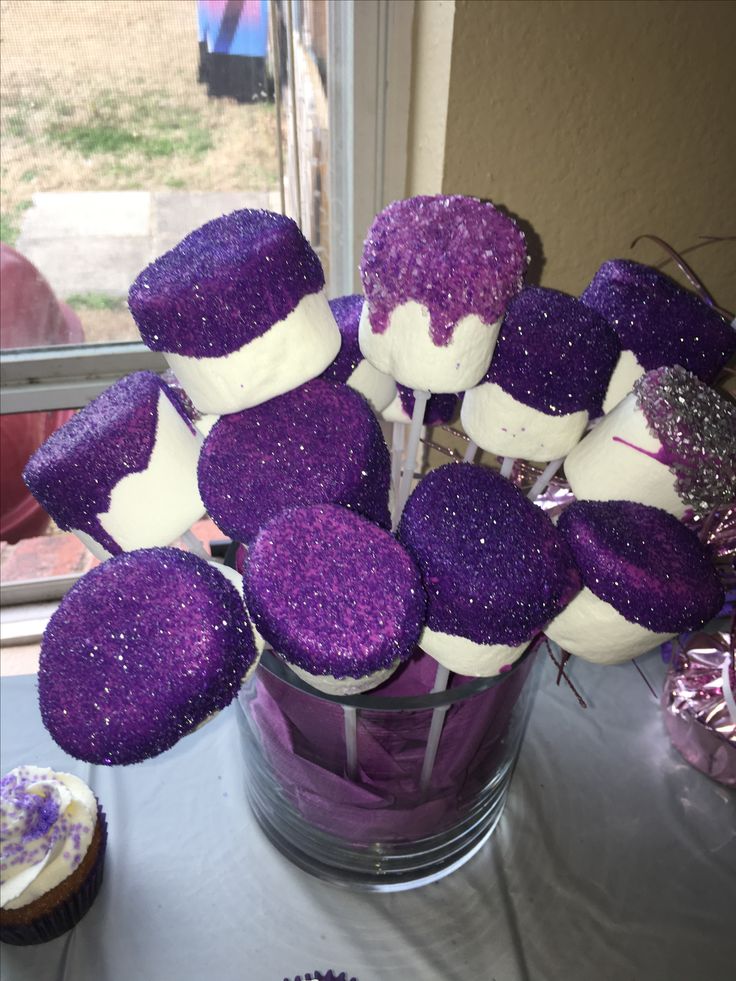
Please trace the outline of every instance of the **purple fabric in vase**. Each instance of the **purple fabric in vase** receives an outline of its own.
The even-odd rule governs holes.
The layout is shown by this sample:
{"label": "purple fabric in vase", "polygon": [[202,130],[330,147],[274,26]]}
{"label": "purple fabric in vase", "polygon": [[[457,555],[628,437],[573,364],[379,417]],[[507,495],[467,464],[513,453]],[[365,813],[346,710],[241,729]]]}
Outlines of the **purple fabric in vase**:
{"label": "purple fabric in vase", "polygon": [[[345,776],[344,714],[339,704],[322,700],[315,712],[315,697],[291,686],[262,669],[257,672],[247,709],[260,736],[263,751],[287,800],[302,817],[327,833],[358,844],[407,841],[436,834],[460,822],[473,806],[477,796],[504,760],[509,734],[522,720],[513,710],[534,662],[533,653],[502,681],[487,690],[452,705],[447,712],[430,788],[425,798],[420,797],[419,780],[432,713],[431,709],[399,711],[360,710],[358,714],[358,744],[359,782],[353,782]],[[387,684],[379,693],[397,695],[410,687],[416,695],[416,682],[426,675],[429,689],[437,664],[424,654],[408,661],[406,683]]]}

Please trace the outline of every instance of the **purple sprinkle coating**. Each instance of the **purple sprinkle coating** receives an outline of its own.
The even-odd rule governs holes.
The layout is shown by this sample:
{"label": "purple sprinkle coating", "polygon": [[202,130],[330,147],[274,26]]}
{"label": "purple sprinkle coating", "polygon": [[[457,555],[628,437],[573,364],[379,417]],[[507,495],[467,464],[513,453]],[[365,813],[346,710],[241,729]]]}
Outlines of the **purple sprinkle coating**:
{"label": "purple sprinkle coating", "polygon": [[387,330],[392,310],[408,301],[420,303],[430,312],[430,338],[436,346],[448,346],[458,321],[471,314],[476,314],[483,323],[492,325],[501,319],[509,299],[520,290],[527,260],[524,236],[512,220],[488,203],[464,196],[419,196],[392,203],[374,219],[366,240],[360,266],[363,288],[368,304],[371,329],[378,334]]}
{"label": "purple sprinkle coating", "polygon": [[418,571],[410,556],[389,533],[349,510],[333,505],[319,505],[285,511],[262,529],[247,557],[244,578],[246,601],[259,633],[288,661],[313,674],[357,679],[410,657],[424,623],[425,597]]}
{"label": "purple sprinkle coating", "polygon": [[268,521],[287,508],[334,502],[349,507],[385,528],[391,526],[388,505],[390,478],[390,455],[378,422],[368,403],[360,394],[343,385],[316,378],[298,388],[258,406],[219,419],[205,440],[198,466],[199,489],[208,513],[223,531],[237,541],[250,543]]}
{"label": "purple sprinkle coating", "polygon": [[[459,395],[451,393],[431,395],[427,402],[424,417],[424,425],[430,426],[443,425],[449,422],[455,414],[459,401]],[[407,417],[407,421],[411,420],[413,413],[415,400],[412,389],[397,383],[398,394],[403,409]]]}
{"label": "purple sprinkle coating", "polygon": [[347,295],[328,302],[339,328],[341,337],[341,347],[335,359],[327,368],[320,377],[325,379],[344,384],[348,381],[353,372],[364,359],[359,346],[358,337],[359,322],[364,300],[363,295]]}
{"label": "purple sprinkle coating", "polygon": [[605,261],[581,296],[582,302],[606,318],[618,336],[622,349],[632,351],[645,371],[659,367],[680,364],[706,382],[712,381],[723,366],[736,351],[736,332],[718,312],[687,290],[656,269],[629,260],[617,259]]}
{"label": "purple sprinkle coating", "polygon": [[555,290],[538,287],[527,287],[510,302],[497,342],[490,368],[484,380],[494,382],[518,401],[546,414],[557,416],[583,411],[594,417],[601,414],[603,400],[620,352],[618,340],[606,321],[576,298]]}
{"label": "purple sprinkle coating", "polygon": [[634,383],[634,392],[637,403],[644,415],[650,432],[663,445],[657,457],[675,474],[678,495],[698,513],[705,514],[720,505],[736,501],[736,407],[683,368],[676,366],[651,370]]}
{"label": "purple sprinkle coating", "polygon": [[324,286],[324,274],[318,258],[294,222],[287,217],[266,211],[245,209],[216,219],[195,230],[174,248],[156,260],[140,273],[129,291],[129,306],[144,341],[151,350],[171,352],[191,357],[219,357],[236,351],[288,316],[305,295],[319,292]]}
{"label": "purple sprinkle coating", "polygon": [[549,518],[514,486],[492,469],[466,464],[448,464],[429,473],[412,493],[401,519],[397,536],[417,561],[428,596],[427,626],[436,631],[467,638],[477,643],[517,646],[531,638],[561,611],[582,586],[570,552]]}
{"label": "purple sprinkle coating", "polygon": [[582,575],[584,584],[599,598],[613,606],[625,619],[658,633],[677,633],[697,629],[719,612],[725,595],[715,568],[705,548],[693,533],[672,515],[655,507],[627,501],[578,501],[570,505],[560,516],[558,528],[570,547]]}
{"label": "purple sprinkle coating", "polygon": [[44,632],[39,665],[39,701],[43,722],[59,746],[76,758],[98,764],[130,764],[160,754],[234,699],[256,654],[252,633],[238,590],[215,568],[194,555],[174,548],[151,548],[114,557],[86,574],[65,597]]}
{"label": "purple sprinkle coating", "polygon": [[102,528],[97,516],[109,511],[112,489],[127,475],[144,471],[149,464],[156,437],[159,395],[164,392],[194,434],[194,428],[178,398],[159,377],[150,372],[142,371],[126,376],[107,389],[49,437],[30,459],[23,473],[24,482],[61,529],[84,531],[112,554],[121,553],[120,545]]}

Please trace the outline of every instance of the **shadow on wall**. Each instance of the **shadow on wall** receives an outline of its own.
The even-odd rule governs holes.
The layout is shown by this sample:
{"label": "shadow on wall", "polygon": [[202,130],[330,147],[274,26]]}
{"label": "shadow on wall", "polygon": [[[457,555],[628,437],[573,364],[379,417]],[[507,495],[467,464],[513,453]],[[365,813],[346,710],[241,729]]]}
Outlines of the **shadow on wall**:
{"label": "shadow on wall", "polygon": [[481,202],[492,204],[500,212],[514,221],[525,236],[529,263],[524,281],[526,286],[540,286],[542,274],[546,260],[541,238],[532,225],[527,219],[521,217],[499,202],[480,197]]}

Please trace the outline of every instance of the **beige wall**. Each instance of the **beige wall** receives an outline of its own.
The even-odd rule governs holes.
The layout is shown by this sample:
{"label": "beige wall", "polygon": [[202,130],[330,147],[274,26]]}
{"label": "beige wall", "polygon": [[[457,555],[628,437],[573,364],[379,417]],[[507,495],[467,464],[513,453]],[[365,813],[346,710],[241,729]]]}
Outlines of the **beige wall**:
{"label": "beige wall", "polygon": [[[631,251],[630,242],[640,233],[656,233],[680,250],[697,242],[700,235],[736,235],[736,4],[728,2],[531,2],[502,0],[455,0],[453,31],[445,43],[452,46],[441,190],[487,197],[529,222],[544,246],[543,284],[576,293],[583,288],[602,260],[618,255],[660,264],[662,251],[646,242]],[[736,310],[736,242],[713,245],[688,255],[720,305]],[[440,190],[427,184],[421,145],[413,144],[409,192]],[[414,94],[425,54],[415,29]],[[419,7],[443,6],[439,0],[419,0]],[[438,154],[436,133],[429,152]],[[418,103],[426,116],[429,100]]]}

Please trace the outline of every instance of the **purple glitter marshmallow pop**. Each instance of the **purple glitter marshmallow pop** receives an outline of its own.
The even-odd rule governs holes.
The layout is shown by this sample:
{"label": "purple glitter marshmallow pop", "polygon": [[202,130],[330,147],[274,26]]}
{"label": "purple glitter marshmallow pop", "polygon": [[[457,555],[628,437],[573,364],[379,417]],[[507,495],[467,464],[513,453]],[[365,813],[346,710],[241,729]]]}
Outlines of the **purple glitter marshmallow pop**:
{"label": "purple glitter marshmallow pop", "polygon": [[736,352],[736,332],[715,309],[656,269],[630,260],[617,259],[604,262],[581,296],[582,302],[606,318],[618,336],[622,351],[603,403],[604,412],[609,412],[629,393],[635,380],[645,372],[664,366],[680,365],[705,382],[712,382],[722,367]]}
{"label": "purple glitter marshmallow pop", "polygon": [[219,419],[206,439],[199,461],[199,486],[208,512],[222,530],[239,542],[250,543],[265,524],[286,508],[333,502],[355,510],[383,527],[389,527],[388,501],[390,473],[389,455],[378,421],[364,398],[346,386],[315,378],[299,388],[256,407]]}
{"label": "purple glitter marshmallow pop", "polygon": [[685,631],[698,629],[720,611],[725,596],[718,575],[706,550],[694,534],[671,515],[658,508],[628,501],[578,501],[569,506],[561,516],[557,527],[571,549],[582,576],[584,588],[547,627],[545,633],[566,651],[598,664],[613,664],[634,658]]}
{"label": "purple glitter marshmallow pop", "polygon": [[292,219],[265,211],[243,209],[205,224],[142,271],[130,289],[130,310],[148,347],[164,355],[198,410],[203,413],[227,414],[253,406],[281,394],[320,374],[338,353],[341,337],[325,296],[323,271],[315,253]]}
{"label": "purple glitter marshmallow pop", "polygon": [[115,383],[52,434],[30,459],[22,475],[27,485],[62,530],[73,531],[98,558],[137,548],[167,545],[185,533],[205,512],[197,487],[196,470],[202,438],[188,418],[178,397],[159,377],[149,372],[136,372]]}
{"label": "purple glitter marshmallow pop", "polygon": [[234,585],[213,565],[179,549],[146,549],[117,556],[88,573],[66,595],[44,633],[39,664],[39,701],[43,722],[59,746],[76,758],[98,764],[131,764],[162,753],[230,703],[258,661],[253,635],[242,599]]}

